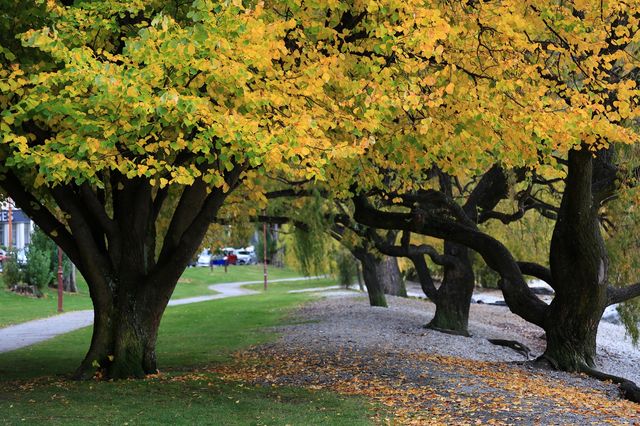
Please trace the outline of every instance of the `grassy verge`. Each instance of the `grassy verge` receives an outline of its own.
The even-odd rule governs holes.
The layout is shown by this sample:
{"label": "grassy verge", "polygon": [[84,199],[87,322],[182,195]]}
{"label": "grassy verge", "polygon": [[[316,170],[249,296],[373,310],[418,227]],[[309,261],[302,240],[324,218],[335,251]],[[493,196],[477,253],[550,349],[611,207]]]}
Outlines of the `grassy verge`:
{"label": "grassy verge", "polygon": [[[35,319],[48,317],[57,314],[57,291],[54,289],[46,289],[44,292],[44,297],[38,298],[16,294],[10,291],[2,284],[0,288],[0,327],[3,327]],[[65,311],[73,311],[93,308],[88,293],[88,289],[84,280],[79,277],[78,282],[79,292],[76,294],[65,293],[63,299]]]}
{"label": "grassy verge", "polygon": [[[226,282],[249,281],[261,281],[263,278],[263,265],[238,265],[228,267],[228,272],[225,273],[223,267],[216,267],[211,270],[207,267],[196,267],[187,269],[179,281],[172,297],[175,299],[210,294],[214,294],[207,286]],[[300,276],[301,274],[290,269],[273,267],[268,269],[268,279],[274,279],[291,278]]]}
{"label": "grassy verge", "polygon": [[[245,425],[281,424],[300,425],[325,424],[348,425],[370,424],[369,404],[363,399],[339,396],[326,391],[310,391],[297,388],[279,388],[252,386],[245,383],[223,382],[205,368],[229,360],[232,353],[240,348],[274,339],[275,333],[264,329],[283,323],[291,309],[310,298],[308,294],[286,294],[287,287],[319,287],[317,280],[302,283],[274,283],[268,292],[259,295],[226,299],[169,308],[163,318],[158,345],[159,366],[163,373],[160,377],[142,381],[98,382],[71,382],[63,378],[79,364],[90,339],[90,329],[83,329],[25,349],[0,355],[0,424],[30,424],[46,422],[50,424],[214,424]],[[324,280],[324,285],[333,284],[328,280]]]}
{"label": "grassy verge", "polygon": [[209,374],[194,374],[185,376],[173,376],[160,380],[152,380],[141,382],[120,382],[87,384],[51,382],[23,392],[25,396],[21,398],[8,397],[6,401],[0,400],[3,415],[0,419],[0,424],[99,425],[343,425],[371,425],[366,408],[368,403],[359,398],[347,398],[324,391],[308,391],[298,388],[277,388],[248,386],[238,383],[224,382]]}
{"label": "grassy verge", "polygon": [[[188,268],[178,283],[173,295],[174,299],[212,294],[216,293],[208,289],[208,285],[225,282],[262,280],[263,276],[262,265],[245,265],[241,266],[230,266],[226,274],[223,267],[218,267],[211,270],[205,267]],[[42,298],[36,298],[15,294],[0,285],[0,327],[16,324],[35,319],[48,317],[57,314],[57,293],[55,289],[46,289]],[[79,275],[78,280],[79,293],[75,294],[65,293],[63,301],[65,312],[88,309],[93,309],[86,283]],[[289,278],[299,276],[297,272],[284,268],[269,268],[269,279]]]}

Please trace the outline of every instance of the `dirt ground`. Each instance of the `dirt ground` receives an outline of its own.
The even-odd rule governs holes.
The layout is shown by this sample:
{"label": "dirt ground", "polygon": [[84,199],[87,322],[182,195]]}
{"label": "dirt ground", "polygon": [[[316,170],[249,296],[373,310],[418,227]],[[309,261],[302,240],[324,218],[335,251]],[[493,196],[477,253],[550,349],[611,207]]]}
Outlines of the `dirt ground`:
{"label": "dirt ground", "polygon": [[[278,330],[283,335],[277,342],[252,348],[238,354],[234,363],[216,370],[228,379],[248,381],[261,385],[292,385],[315,389],[330,389],[344,394],[363,395],[371,400],[377,413],[376,421],[383,424],[566,424],[640,424],[640,405],[620,399],[617,386],[597,381],[584,376],[557,372],[529,361],[521,354],[511,349],[493,345],[486,338],[516,339],[531,348],[534,356],[544,351],[543,331],[521,320],[502,306],[472,305],[470,329],[473,336],[469,338],[440,333],[423,327],[433,315],[433,304],[422,300],[389,297],[390,308],[371,308],[362,295],[346,295],[342,293],[307,304],[296,312],[289,325]],[[626,359],[637,371],[637,359]],[[608,353],[601,353],[600,358],[607,359]],[[617,353],[615,346],[606,350]]]}

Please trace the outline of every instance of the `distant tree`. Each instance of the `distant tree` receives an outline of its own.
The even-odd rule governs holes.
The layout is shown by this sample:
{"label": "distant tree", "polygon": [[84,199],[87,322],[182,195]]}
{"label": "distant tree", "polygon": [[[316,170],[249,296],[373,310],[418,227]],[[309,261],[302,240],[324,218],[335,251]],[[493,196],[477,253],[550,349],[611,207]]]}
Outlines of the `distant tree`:
{"label": "distant tree", "polygon": [[357,259],[348,251],[343,248],[337,251],[336,256],[336,265],[338,281],[342,285],[348,288],[358,279]]}
{"label": "distant tree", "polygon": [[53,280],[55,275],[51,263],[51,251],[44,249],[44,250],[36,245],[30,245],[26,255],[26,263],[24,272],[25,276],[25,281],[29,284],[35,286],[41,293]]}
{"label": "distant tree", "polygon": [[3,279],[6,286],[10,288],[23,282],[24,280],[24,274],[18,262],[17,253],[13,247],[7,250],[6,258],[3,263]]}
{"label": "distant tree", "polygon": [[[36,253],[46,253],[49,262],[47,269],[52,272],[50,278],[46,285],[53,287],[57,287],[58,255],[58,246],[40,227],[36,226],[31,236],[31,239],[27,251],[27,258],[28,262],[26,270],[28,271],[36,266],[29,264],[31,257],[36,256]],[[67,255],[63,252],[63,285],[64,291],[71,292],[78,292],[77,287],[75,273],[75,267],[71,262]],[[40,276],[44,277],[47,275],[42,272]],[[33,270],[30,274],[37,274]]]}

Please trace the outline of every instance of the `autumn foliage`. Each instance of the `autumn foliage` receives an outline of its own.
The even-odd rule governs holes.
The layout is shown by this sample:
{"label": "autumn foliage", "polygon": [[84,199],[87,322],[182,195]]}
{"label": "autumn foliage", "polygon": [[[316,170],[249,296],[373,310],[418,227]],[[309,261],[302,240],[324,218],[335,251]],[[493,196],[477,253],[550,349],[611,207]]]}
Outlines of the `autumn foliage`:
{"label": "autumn foliage", "polygon": [[[543,1],[443,2],[410,0],[334,1],[103,1],[29,1],[24,9],[3,11],[0,41],[0,185],[76,263],[89,284],[96,314],[94,337],[77,377],[87,377],[97,368],[107,377],[140,377],[157,371],[155,347],[161,317],[178,279],[202,241],[211,222],[230,212],[224,207],[250,200],[252,212],[264,207],[270,179],[290,185],[317,185],[328,198],[354,202],[351,212],[358,225],[420,233],[474,249],[499,273],[506,301],[514,312],[545,329],[550,342],[546,355],[558,368],[583,371],[594,367],[596,323],[606,306],[637,296],[640,286],[613,289],[607,279],[608,257],[599,228],[599,209],[625,183],[617,178],[616,145],[637,143],[640,7],[634,2]],[[477,228],[481,213],[487,213],[509,194],[503,187],[497,199],[475,204],[462,201],[464,188],[485,178],[490,170],[518,175],[518,184],[531,185],[560,179],[564,184],[561,206],[545,207],[558,215],[550,249],[550,272],[558,297],[548,306],[527,290],[522,268],[499,240]]]}

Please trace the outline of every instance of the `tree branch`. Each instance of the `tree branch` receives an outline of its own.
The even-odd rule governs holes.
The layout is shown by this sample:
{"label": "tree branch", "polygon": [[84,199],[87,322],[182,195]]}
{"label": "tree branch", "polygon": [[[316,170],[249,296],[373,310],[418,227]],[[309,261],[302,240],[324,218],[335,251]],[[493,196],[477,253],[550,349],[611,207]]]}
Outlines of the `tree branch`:
{"label": "tree branch", "polygon": [[523,262],[519,261],[517,263],[520,270],[522,274],[534,277],[539,279],[545,282],[555,290],[551,272],[549,269],[541,265],[531,262]]}
{"label": "tree branch", "polygon": [[78,256],[80,261],[76,264],[86,278],[88,283],[93,283],[94,286],[89,285],[92,293],[97,291],[109,296],[113,293],[108,287],[105,277],[111,276],[113,271],[113,266],[110,262],[109,254],[101,250],[99,244],[95,241],[94,228],[95,224],[91,223],[80,205],[78,205],[76,196],[72,190],[57,186],[51,190],[52,195],[60,208],[69,215],[69,226],[76,242],[79,250],[82,254]]}
{"label": "tree branch", "polygon": [[[178,229],[182,229],[180,236],[174,233],[170,242],[165,239],[158,261],[150,274],[149,282],[153,282],[158,277],[165,277],[164,282],[175,283],[179,278],[200,243],[209,226],[214,220],[225,200],[228,196],[240,183],[240,177],[247,167],[242,164],[238,164],[230,171],[223,174],[229,189],[225,192],[222,188],[213,188],[197,210],[185,203],[184,208],[190,208],[194,213],[193,218],[189,224],[176,224],[175,233]],[[165,288],[158,291],[157,297],[169,300],[173,289]]]}
{"label": "tree branch", "polygon": [[412,262],[413,263],[417,273],[421,287],[426,296],[430,299],[435,303],[438,299],[438,291],[435,286],[432,277],[428,268],[425,260],[424,255],[414,255],[409,257]]}
{"label": "tree branch", "polygon": [[354,200],[355,212],[354,217],[356,221],[362,224],[379,228],[406,230],[447,240],[469,247],[479,253],[490,267],[501,275],[500,286],[510,310],[531,323],[542,326],[545,318],[548,305],[534,295],[526,283],[520,270],[515,260],[507,248],[497,240],[473,227],[458,223],[441,216],[431,215],[425,211],[414,210],[411,214],[386,212],[374,209],[364,196],[355,196]]}
{"label": "tree branch", "polygon": [[38,226],[60,246],[74,264],[79,265],[80,261],[79,250],[73,236],[67,229],[65,225],[58,220],[55,216],[48,208],[25,189],[26,187],[12,171],[6,171],[5,176],[1,183],[2,186],[18,206],[25,211],[30,218],[34,220]]}
{"label": "tree branch", "polygon": [[[202,209],[207,197],[207,188],[205,183],[200,178],[190,186],[184,188],[177,206],[174,212],[170,223],[166,233],[158,259],[158,263],[162,263],[170,258],[171,254],[179,244],[184,233]],[[212,194],[217,191],[213,190]]]}
{"label": "tree branch", "polygon": [[622,287],[615,287],[609,286],[607,289],[607,305],[610,305],[623,302],[636,297],[640,296],[640,283],[634,284]]}

